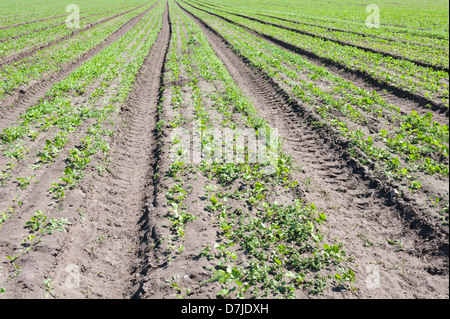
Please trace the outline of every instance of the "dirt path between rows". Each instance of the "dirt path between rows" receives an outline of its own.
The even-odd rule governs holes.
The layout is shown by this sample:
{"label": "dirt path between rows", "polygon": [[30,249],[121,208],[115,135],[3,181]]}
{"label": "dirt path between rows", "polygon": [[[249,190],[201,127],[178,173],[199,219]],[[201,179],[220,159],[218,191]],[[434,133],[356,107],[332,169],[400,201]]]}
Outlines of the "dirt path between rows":
{"label": "dirt path between rows", "polygon": [[[290,104],[274,83],[248,66],[236,55],[219,35],[213,32],[197,18],[185,11],[198,23],[218,56],[223,62],[239,86],[253,102],[260,116],[265,117],[273,127],[279,129],[280,136],[286,137],[285,150],[302,169],[299,175],[299,180],[310,181],[305,188],[305,198],[326,212],[328,216],[328,228],[326,232],[330,240],[336,237],[342,241],[347,252],[355,257],[358,294],[349,296],[336,291],[331,291],[324,297],[333,298],[448,298],[448,232],[425,221],[417,209],[399,199],[396,204],[378,190],[376,184],[371,176],[357,167],[346,151],[335,144],[332,137],[314,128],[307,122],[309,113],[296,103]],[[380,277],[379,285],[375,288],[367,283],[375,272]],[[398,240],[401,245],[391,245],[387,240],[391,242]]]}

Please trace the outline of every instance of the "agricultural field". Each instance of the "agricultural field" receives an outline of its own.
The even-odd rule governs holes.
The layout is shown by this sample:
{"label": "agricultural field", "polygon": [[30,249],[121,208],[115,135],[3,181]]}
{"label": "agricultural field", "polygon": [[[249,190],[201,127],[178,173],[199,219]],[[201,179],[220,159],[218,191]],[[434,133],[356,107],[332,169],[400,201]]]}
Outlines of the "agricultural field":
{"label": "agricultural field", "polygon": [[403,1],[333,0],[103,0],[91,1],[45,0],[0,1],[0,299],[59,298],[200,299],[449,299],[449,4],[445,1]]}

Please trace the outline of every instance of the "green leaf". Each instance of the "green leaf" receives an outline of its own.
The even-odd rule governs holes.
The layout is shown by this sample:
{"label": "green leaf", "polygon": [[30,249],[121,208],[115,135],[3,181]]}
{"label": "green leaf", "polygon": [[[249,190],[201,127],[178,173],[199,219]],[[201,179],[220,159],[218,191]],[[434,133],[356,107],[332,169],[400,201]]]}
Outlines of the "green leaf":
{"label": "green leaf", "polygon": [[227,295],[229,294],[229,290],[224,288],[225,289],[223,289],[216,295],[219,296]]}

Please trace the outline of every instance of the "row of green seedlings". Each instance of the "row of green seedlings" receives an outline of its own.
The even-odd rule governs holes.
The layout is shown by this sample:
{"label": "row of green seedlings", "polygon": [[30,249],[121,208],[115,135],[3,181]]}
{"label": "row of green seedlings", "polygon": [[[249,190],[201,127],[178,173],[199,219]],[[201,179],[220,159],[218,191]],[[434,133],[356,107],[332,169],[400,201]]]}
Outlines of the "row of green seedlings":
{"label": "row of green seedlings", "polygon": [[[214,28],[222,32],[225,28],[230,35],[226,40],[235,40],[230,42],[235,45],[239,52],[246,57],[252,57],[251,61],[273,78],[277,78],[282,82],[289,84],[294,94],[304,102],[310,102],[314,96],[323,100],[324,107],[333,106],[357,123],[367,125],[368,119],[351,105],[354,105],[373,116],[384,119],[397,126],[403,122],[401,117],[397,117],[400,108],[386,103],[375,91],[368,92],[330,73],[325,69],[311,64],[300,57],[290,52],[276,47],[257,37],[250,35],[241,28],[227,23],[216,23]],[[435,145],[442,142],[442,137],[425,134],[417,140],[429,141],[428,146]],[[433,123],[434,129],[428,131],[445,136],[447,126],[441,126],[441,132],[436,132],[437,123]],[[328,94],[318,87],[322,82],[332,89],[332,94]],[[304,81],[299,75],[307,75],[309,81],[316,81],[316,84]],[[288,76],[294,82],[286,80],[283,76]],[[323,107],[316,111],[324,113]],[[217,21],[217,19],[208,19],[208,23],[212,21]],[[430,122],[428,113],[425,120]],[[248,45],[249,40],[253,40],[252,45]],[[411,134],[417,131],[412,129]],[[336,95],[340,97],[336,101]],[[416,118],[417,114],[412,113]],[[418,135],[424,132],[417,132]],[[327,80],[332,80],[331,84]],[[446,147],[438,146],[442,149]]]}
{"label": "row of green seedlings", "polygon": [[[187,207],[184,202],[188,195],[189,189],[184,189],[186,184],[183,179],[182,174],[191,169],[186,164],[181,161],[176,161],[170,165],[167,176],[173,184],[165,194],[170,213],[167,217],[171,224],[171,235],[163,238],[159,245],[165,240],[167,241],[167,248],[164,253],[169,266],[173,258],[173,253],[182,254],[184,250],[185,230],[187,223],[194,221],[197,217],[187,211]],[[186,61],[187,56],[179,54],[177,47],[183,39],[183,32],[180,25],[176,23],[175,14],[169,8],[172,25],[172,33],[170,43],[170,47],[166,57],[165,68],[165,80],[176,84],[180,78],[181,69],[181,65],[180,61]],[[172,97],[170,103],[175,115],[170,124],[173,130],[185,124],[186,124],[181,112],[183,105],[182,91],[180,85],[174,85],[169,89]],[[158,137],[162,140],[163,134],[163,129],[166,123],[161,119],[157,124]],[[163,102],[157,107],[160,119],[165,112]],[[172,149],[180,142],[176,136],[171,139]],[[177,249],[177,242],[180,242]]]}
{"label": "row of green seedlings", "polygon": [[[65,10],[66,6],[61,7],[59,3],[55,5],[42,6],[42,4],[38,4],[28,0],[27,4],[7,3],[3,4],[2,18],[0,22],[0,26],[3,27],[10,26],[1,30],[0,37],[7,37],[12,34],[7,31],[17,29],[25,31],[32,31],[39,30],[41,25],[51,24],[55,21],[64,21],[72,13],[66,13]],[[80,0],[77,4],[80,8],[80,14],[95,11],[99,8],[104,9],[106,5],[113,5],[121,2],[121,0],[105,1],[99,1],[93,4],[87,0]]]}
{"label": "row of green seedlings", "polygon": [[[293,94],[302,100],[311,103],[313,94],[321,98],[319,86],[298,79],[298,74],[307,75],[310,80],[325,78],[333,81],[332,85],[335,85],[334,92],[348,98],[338,101],[328,98],[325,105],[317,106],[316,110],[325,118],[328,114],[328,104],[337,108],[358,123],[363,124],[368,124],[366,118],[346,102],[350,102],[372,115],[383,119],[398,131],[394,138],[390,138],[385,130],[381,130],[379,135],[393,153],[400,152],[408,156],[407,162],[417,161],[423,156],[429,156],[438,157],[436,161],[426,157],[421,163],[414,163],[408,168],[398,168],[393,172],[392,168],[397,167],[399,162],[395,159],[384,167],[386,174],[397,179],[407,177],[410,181],[409,190],[418,190],[421,186],[421,182],[412,176],[410,171],[421,170],[429,174],[448,176],[448,165],[445,164],[448,159],[448,126],[434,122],[430,113],[420,117],[414,110],[410,115],[399,116],[400,108],[388,104],[374,91],[370,93],[329,73],[326,69],[312,65],[298,56],[284,50],[279,49],[258,38],[253,37],[253,42],[249,41],[247,32],[239,32],[243,30],[235,25],[225,24],[226,32],[233,34],[234,46],[240,46],[240,52],[246,51],[246,57],[253,57],[252,62],[260,67],[268,74],[284,83],[288,82],[279,74],[287,74],[292,79],[297,81],[291,85]],[[433,207],[441,206],[438,216],[444,224],[448,224],[448,203],[444,202],[444,197],[432,195],[429,199]],[[390,154],[378,151],[373,153],[372,159],[376,161],[384,157],[389,159]],[[263,51],[272,53],[277,52],[276,58],[264,60],[260,58]],[[209,22],[217,31],[223,27],[217,20],[212,18]],[[331,119],[333,124],[345,127],[344,123]],[[287,63],[291,68],[284,67]],[[250,50],[245,51],[249,46]]]}
{"label": "row of green seedlings", "polygon": [[[39,24],[38,28],[40,29],[44,28],[44,30],[38,32],[34,31],[16,39],[13,34],[14,39],[2,43],[3,51],[0,51],[0,59],[5,57],[10,56],[23,50],[31,48],[37,45],[43,46],[54,41],[71,35],[75,30],[71,28],[68,28],[64,22],[65,19],[55,26],[51,26],[47,29]],[[80,22],[79,29],[82,30],[94,23],[100,22],[123,12],[123,8],[119,8],[112,10],[105,10],[105,8],[101,8],[96,11],[92,12],[92,14],[86,17],[81,17]],[[47,22],[48,25],[48,20],[43,23]],[[131,9],[128,8],[127,11]]]}
{"label": "row of green seedlings", "polygon": [[[399,112],[400,108],[387,104],[375,91],[371,93],[355,86],[350,82],[344,80],[330,73],[324,68],[319,67],[310,63],[299,56],[270,44],[262,39],[251,35],[242,28],[232,24],[221,22],[217,19],[212,18],[206,14],[200,13],[201,17],[211,25],[232,43],[238,52],[246,52],[245,57],[252,57],[252,62],[272,77],[279,77],[284,74],[293,79],[297,79],[299,83],[294,86],[293,91],[297,93],[300,97],[307,99],[302,88],[309,90],[314,90],[317,85],[322,81],[331,80],[332,83],[327,82],[323,83],[332,88],[337,93],[344,95],[354,104],[376,117],[383,117],[389,120],[390,118],[383,113],[384,108],[389,111],[395,111]],[[350,115],[356,119],[361,117],[354,113],[352,105],[343,105],[347,110]],[[299,78],[299,74],[307,76],[309,81],[315,81],[319,83],[316,85],[304,81]],[[272,54],[273,58],[263,58],[265,55],[261,52],[268,52]],[[244,44],[251,39],[251,48]],[[364,118],[360,118],[361,123],[366,123]],[[226,27],[227,32],[223,32]]]}
{"label": "row of green seedlings", "polygon": [[[300,12],[296,6],[285,7],[283,11],[277,10],[277,8],[272,6],[266,7],[258,6],[258,3],[246,2],[247,8],[240,2],[237,6],[232,5],[233,8],[240,7],[245,12],[260,12],[257,16],[275,16],[283,21],[287,20],[291,20],[301,24],[315,26],[333,30],[338,29],[342,31],[355,32],[364,35],[370,35],[383,38],[394,41],[400,41],[413,44],[421,43],[431,45],[436,44],[442,46],[448,45],[448,41],[449,37],[448,32],[434,28],[430,29],[411,27],[403,27],[396,25],[395,26],[384,24],[382,29],[372,28],[362,28],[361,26],[367,22],[364,20],[355,20],[353,15],[350,19],[337,18],[331,14],[329,16],[319,15],[315,15],[308,11],[314,8],[306,8],[302,7]],[[213,5],[220,6],[225,4],[215,2]],[[227,6],[228,11],[232,2],[228,1]],[[329,13],[334,13],[331,7]]]}
{"label": "row of green seedlings", "polygon": [[[448,126],[437,123],[431,121],[431,113],[421,117],[413,112],[409,115],[403,116],[388,115],[382,110],[399,112],[399,108],[388,104],[375,92],[371,93],[356,87],[351,83],[334,76],[322,68],[316,67],[305,61],[298,56],[268,43],[254,36],[240,28],[225,22],[219,22],[215,19],[197,10],[195,14],[202,18],[231,43],[237,53],[244,57],[257,67],[265,71],[270,77],[279,78],[282,83],[289,85],[294,95],[304,102],[311,103],[312,97],[316,96],[323,101],[320,105],[313,105],[316,112],[324,118],[331,116],[330,112],[336,108],[346,117],[348,117],[356,123],[364,124],[366,120],[359,110],[352,107],[350,102],[371,113],[395,124],[413,121],[432,123],[434,129],[427,129],[408,128],[404,124],[400,127],[404,130],[393,140],[400,140],[406,134],[411,141],[407,148],[402,148],[408,156],[405,161],[414,161],[419,163],[400,168],[400,160],[383,148],[374,147],[370,137],[366,139],[361,131],[348,129],[348,125],[341,120],[332,118],[330,122],[335,126],[348,138],[367,152],[369,157],[373,160],[382,162],[382,168],[387,175],[392,176],[400,180],[406,179],[410,181],[409,189],[417,190],[421,184],[413,173],[416,169],[429,174],[440,174],[448,177],[448,167],[445,163],[445,158],[448,158]],[[299,79],[299,74],[303,74],[305,69],[311,72],[308,77],[313,80],[324,78],[331,79],[336,86],[333,90],[335,94],[343,94],[343,99],[335,100],[334,94],[328,93],[312,83],[308,83]],[[444,159],[440,163],[428,157],[436,151],[441,153]],[[286,62],[295,67],[295,71],[285,67]],[[241,35],[239,38],[231,30]],[[415,147],[413,143],[423,144]],[[387,148],[389,149],[389,143],[386,139]],[[384,143],[382,135],[380,141]],[[287,75],[292,80],[286,79]],[[367,147],[365,141],[370,144]],[[392,152],[398,152],[394,148]],[[421,124],[422,128],[427,127]]]}
{"label": "row of green seedlings", "polygon": [[[20,118],[20,122],[3,130],[0,136],[3,145],[8,146],[3,151],[3,155],[18,160],[22,159],[28,150],[22,145],[24,139],[29,138],[34,141],[42,132],[46,132],[55,126],[61,130],[53,139],[47,139],[43,150],[37,154],[39,158],[33,169],[37,169],[43,164],[52,163],[68,142],[67,134],[72,132],[87,119],[97,116],[98,109],[84,105],[77,107],[71,106],[73,97],[83,96],[88,88],[96,81],[101,81],[98,88],[93,91],[88,100],[90,105],[94,105],[106,92],[112,81],[118,77],[118,71],[123,63],[121,58],[114,51],[121,52],[131,43],[139,44],[143,38],[143,33],[136,39],[136,35],[146,25],[145,31],[149,30],[156,17],[149,15],[147,19],[143,19],[127,36],[120,39],[116,44],[111,46],[76,70],[67,78],[52,87],[50,91],[46,93],[46,98],[36,105],[29,108]],[[2,173],[7,174],[8,169],[4,169]],[[11,169],[11,162],[7,168]]]}
{"label": "row of green seedlings", "polygon": [[[393,138],[384,140],[387,132],[382,130],[380,134],[392,153],[401,153],[408,156],[408,161],[415,162],[422,160],[421,164],[415,165],[417,169],[430,174],[439,173],[443,175],[448,175],[448,166],[444,162],[448,155],[448,125],[442,125],[432,121],[431,112],[422,117],[413,111],[410,115],[393,117],[383,112],[383,107],[389,111],[395,107],[389,105],[373,91],[372,94],[334,76],[320,68],[316,67],[316,73],[309,73],[309,77],[316,80],[325,76],[334,81],[336,85],[331,93],[326,92],[316,85],[299,79],[299,74],[304,74],[303,69],[299,70],[298,59],[292,60],[293,54],[284,54],[283,64],[291,61],[296,68],[295,72],[281,65],[280,59],[266,61],[267,72],[290,86],[293,94],[304,102],[312,104],[313,97],[319,98],[322,105],[315,106],[315,110],[324,118],[331,116],[330,109],[337,109],[343,116],[348,117],[355,123],[364,125],[368,124],[367,118],[351,105],[356,105],[374,116],[381,117],[392,123],[394,128],[401,124],[399,134]],[[437,162],[427,157],[438,153],[442,158]],[[280,70],[293,81],[282,80],[279,75]],[[330,120],[337,125],[342,124],[335,119]],[[411,126],[411,121],[418,125]],[[283,53],[288,53],[287,51],[279,50]],[[400,142],[402,147],[396,147]],[[383,106],[376,107],[377,103]],[[427,125],[431,125],[429,130]],[[338,98],[339,94],[343,97]],[[242,42],[244,46],[246,41]]]}
{"label": "row of green seedlings", "polygon": [[[48,19],[42,21],[36,20],[25,24],[21,24],[8,28],[0,30],[0,39],[17,39],[20,37],[26,36],[32,33],[36,33],[60,26],[63,22],[66,23],[67,18],[72,14],[68,12],[67,16]],[[145,4],[145,1],[140,0],[127,3],[114,4],[112,3],[100,2],[96,5],[89,8],[80,6],[80,24],[82,24],[82,20],[90,17],[96,14],[105,13],[108,8],[110,12],[118,10],[126,11],[122,9],[136,7],[141,4]]]}
{"label": "row of green seedlings", "polygon": [[[70,151],[70,155],[68,159],[68,164],[64,172],[64,177],[59,179],[65,185],[57,184],[49,191],[56,192],[59,197],[62,191],[69,186],[73,187],[84,176],[82,171],[87,165],[93,156],[99,152],[103,152],[103,162],[105,160],[107,153],[110,149],[107,141],[103,140],[104,136],[109,136],[113,133],[111,131],[102,129],[102,123],[106,121],[110,115],[118,109],[117,105],[124,103],[127,97],[129,92],[133,86],[134,80],[140,67],[143,63],[161,28],[162,14],[163,7],[161,5],[159,9],[153,17],[153,21],[158,21],[158,24],[149,35],[144,42],[135,41],[135,45],[130,48],[130,54],[133,59],[126,65],[119,64],[124,68],[121,70],[115,70],[120,79],[120,83],[119,88],[115,95],[110,102],[100,113],[97,119],[97,123],[90,126],[85,138],[81,140],[81,146]],[[25,225],[41,235],[52,234],[54,230],[65,231],[65,227],[71,224],[65,219],[58,220],[52,219],[46,224],[47,217],[43,211],[37,211],[30,221]],[[34,235],[30,235],[21,243],[28,248],[21,252],[26,253],[35,245],[43,240],[41,236]],[[12,278],[15,278],[21,271],[20,265],[15,263],[19,256],[6,256],[13,264],[15,271]],[[147,27],[152,26],[156,26],[148,23]]]}
{"label": "row of green seedlings", "polygon": [[[59,183],[54,183],[50,191],[56,199],[64,199],[66,190],[75,188],[84,176],[85,169],[98,152],[102,154],[102,164],[96,167],[101,175],[107,169],[103,166],[107,161],[107,155],[110,150],[110,146],[105,138],[111,137],[114,133],[107,129],[102,129],[102,123],[108,119],[110,115],[118,110],[118,106],[123,104],[132,88],[137,74],[155,41],[162,26],[162,20],[163,6],[160,5],[155,13],[152,17],[151,30],[147,33],[141,33],[139,40],[135,42],[136,45],[142,44],[138,50],[134,45],[129,49],[129,53],[132,58],[128,64],[124,61],[116,65],[117,71],[114,73],[119,75],[120,83],[117,91],[114,97],[110,99],[110,104],[108,104],[98,118],[96,124],[89,126],[86,136],[81,142],[79,146],[69,150],[70,155],[67,160],[68,163],[64,172],[64,176],[59,179]],[[123,49],[116,51],[116,55],[120,55],[123,51]]]}
{"label": "row of green seedlings", "polygon": [[[390,125],[393,131],[381,130],[378,135],[370,135],[366,138],[364,133],[360,129],[352,130],[347,123],[348,119],[355,124],[363,124],[368,121],[361,112],[350,105],[347,97],[337,100],[332,94],[324,92],[319,87],[313,87],[310,92],[300,89],[295,81],[284,81],[294,87],[292,92],[296,97],[312,106],[320,116],[341,130],[343,135],[351,140],[355,139],[358,146],[363,145],[358,142],[365,141],[369,144],[370,150],[363,146],[362,148],[372,160],[389,162],[384,166],[390,170],[399,166],[400,160],[397,155],[401,155],[408,168],[404,168],[390,172],[400,180],[404,177],[410,177],[407,179],[414,179],[410,173],[419,171],[431,175],[438,174],[442,176],[448,176],[448,166],[446,162],[448,158],[448,125],[442,125],[432,120],[432,113],[420,116],[413,110],[409,115],[399,116],[394,116],[395,120],[400,126]],[[311,96],[317,98],[320,104],[313,104]],[[381,147],[373,147],[373,142],[380,142]],[[340,115],[336,117],[335,110],[339,111]],[[394,120],[385,123],[393,122]]]}
{"label": "row of green seedlings", "polygon": [[[208,9],[208,11],[225,18],[247,28],[250,32],[255,32],[263,36],[269,36],[283,41],[314,53],[322,58],[326,58],[341,64],[353,70],[358,70],[366,73],[382,83],[386,83],[413,93],[417,93],[431,100],[440,100],[444,105],[448,106],[449,96],[449,91],[448,84],[449,78],[447,72],[435,70],[416,65],[412,62],[386,57],[382,55],[343,45],[334,42],[311,37],[280,28],[264,24],[221,12],[213,9]],[[189,7],[190,10],[195,7]]]}
{"label": "row of green seedlings", "polygon": [[[125,37],[121,39],[114,45],[105,50],[99,55],[89,61],[73,72],[70,76],[54,86],[46,95],[46,98],[36,105],[28,109],[25,114],[21,116],[22,121],[17,125],[6,128],[0,136],[4,144],[10,144],[15,141],[28,136],[34,140],[38,137],[39,132],[33,132],[32,125],[39,124],[38,129],[42,129],[44,132],[53,126],[57,126],[61,129],[70,132],[81,123],[90,115],[89,111],[96,112],[96,109],[90,110],[87,106],[83,106],[78,109],[71,106],[72,97],[83,96],[88,88],[102,76],[102,80],[99,85],[89,97],[89,104],[94,104],[106,91],[110,84],[118,76],[117,67],[123,61],[111,53],[114,49],[118,52],[134,41],[135,36],[148,21],[144,19]],[[55,158],[50,153],[59,153],[58,146],[63,144],[57,141],[64,140],[63,136],[57,136],[54,142],[47,141],[48,146],[43,150],[40,162],[45,163],[49,161],[48,158]],[[18,151],[15,144],[12,149],[5,152],[6,156],[21,159],[25,153]],[[137,42],[142,39],[143,35],[140,36]],[[151,24],[147,24],[147,31]],[[106,64],[104,58],[108,58]],[[70,117],[65,117],[68,113]]]}
{"label": "row of green seedlings", "polygon": [[[52,28],[57,28],[62,24],[66,22],[67,16],[62,17],[40,21],[36,21],[32,23],[28,23],[0,30],[0,41],[6,42],[18,39],[21,37],[26,37],[33,33],[37,36],[38,33],[45,31]],[[93,8],[89,10],[84,10],[80,8],[80,25],[85,24],[81,22],[84,18],[89,18],[95,14],[104,13],[106,6],[105,7],[106,2],[100,4],[97,8]],[[125,7],[125,4],[117,5],[111,5],[107,4],[107,8],[117,10],[119,10],[119,7]],[[134,4],[131,5],[127,5],[128,8],[134,5]],[[137,7],[137,2],[135,4]]]}
{"label": "row of green seedlings", "polygon": [[56,219],[54,218],[50,218],[42,211],[36,211],[29,221],[25,222],[25,228],[29,230],[29,234],[21,242],[22,249],[19,249],[15,255],[7,255],[6,258],[10,264],[12,271],[7,280],[10,281],[17,277],[23,270],[17,260],[23,257],[34,248],[37,244],[41,243],[46,235],[52,235],[55,231],[66,232],[66,228],[71,225],[67,218]]}
{"label": "row of green seedlings", "polygon": [[0,72],[0,76],[3,80],[0,85],[0,100],[5,98],[12,90],[28,83],[33,80],[40,80],[45,74],[58,72],[65,64],[75,60],[93,48],[102,43],[105,39],[131,19],[149,8],[150,4],[121,16],[82,32],[76,36],[49,48],[38,52],[32,56],[16,62],[4,67]]}
{"label": "row of green seedlings", "polygon": [[[399,41],[390,41],[385,39],[375,38],[368,38],[367,36],[355,33],[350,33],[345,30],[333,30],[325,29],[321,26],[300,24],[289,21],[282,21],[276,18],[264,16],[260,16],[251,12],[246,12],[238,8],[219,9],[231,14],[238,14],[244,17],[249,17],[249,19],[256,19],[264,23],[268,23],[286,29],[297,30],[308,35],[315,37],[319,37],[325,40],[345,42],[350,46],[358,46],[364,48],[379,50],[382,54],[394,52],[398,55],[415,61],[424,62],[437,66],[448,66],[448,54],[445,53],[448,48],[442,47],[418,46],[413,46],[408,42],[404,43]],[[190,2],[198,5],[195,0]],[[212,7],[204,8],[202,8],[208,10]]]}
{"label": "row of green seedlings", "polygon": [[[298,182],[291,180],[292,163],[290,158],[280,152],[276,173],[269,175],[264,174],[262,164],[239,163],[203,162],[199,168],[203,174],[224,188],[240,181],[246,181],[249,185],[248,189],[227,193],[212,187],[207,187],[206,191],[213,191],[212,196],[208,195],[211,203],[206,209],[215,213],[216,224],[220,227],[223,243],[215,246],[216,253],[211,251],[211,247],[206,247],[200,252],[200,256],[217,260],[217,266],[211,269],[213,276],[210,281],[219,281],[223,286],[217,297],[230,298],[236,297],[243,298],[276,296],[284,298],[294,298],[296,288],[309,288],[312,293],[322,293],[330,277],[342,284],[346,281],[355,282],[354,272],[350,269],[343,270],[334,277],[320,275],[319,271],[340,263],[347,258],[341,248],[341,244],[322,244],[323,237],[318,226],[326,220],[325,213],[319,213],[313,204],[306,204],[299,200],[295,201],[293,205],[279,205],[270,201],[271,189],[280,186],[289,189],[298,187]],[[224,107],[216,109],[232,121],[233,109],[244,118],[248,126],[257,130],[270,130],[265,120],[257,117],[256,111],[236,85],[224,66],[217,57],[198,27],[182,13],[182,22],[178,22],[172,12],[174,22],[186,25],[189,34],[183,40],[190,53],[189,59],[180,59],[189,63],[186,69],[191,71],[188,84],[192,90],[196,113],[202,130],[210,127],[212,123],[205,105],[196,72],[209,82],[214,81],[224,86],[223,92],[217,94],[214,98],[222,101]],[[235,246],[239,246],[256,259],[246,266],[238,257]],[[241,210],[227,206],[226,202],[232,199],[239,201],[242,206]],[[176,172],[185,169],[186,165],[177,165]],[[179,12],[178,8],[171,2],[173,12]],[[273,147],[279,152],[281,145],[277,144]]]}
{"label": "row of green seedlings", "polygon": [[[161,27],[162,6],[127,35],[77,70],[68,78],[55,86],[50,92],[50,96],[55,96],[55,103],[50,109],[42,106],[48,106],[48,100],[40,104],[30,112],[37,121],[56,111],[61,111],[61,105],[57,96],[70,98],[70,93],[87,87],[86,83],[92,83],[100,74],[104,74],[103,80],[109,83],[116,79],[120,79],[115,93],[108,101],[104,101],[104,108],[97,108],[87,109],[86,115],[82,116],[69,104],[65,114],[61,115],[61,123],[66,123],[66,118],[70,117],[77,120],[77,126],[60,127],[57,120],[53,125],[63,130],[57,134],[53,140],[47,140],[43,150],[37,154],[39,157],[37,163],[31,166],[37,171],[43,163],[53,162],[68,143],[68,139],[63,136],[73,131],[87,119],[96,119],[97,123],[90,125],[87,129],[86,136],[80,141],[81,145],[68,151],[69,155],[67,160],[69,164],[64,171],[64,176],[60,178],[60,183],[54,183],[50,191],[56,199],[63,199],[68,187],[74,187],[84,177],[83,169],[90,163],[90,158],[99,152],[103,153],[103,164],[106,160],[106,154],[110,148],[108,144],[102,137],[111,137],[114,133],[108,129],[103,129],[102,123],[106,121],[110,114],[117,110],[117,105],[124,103],[139,68],[154,42]],[[123,58],[118,58],[130,43],[134,43],[128,51],[131,61],[126,64]],[[11,207],[3,213],[4,219],[10,217],[15,210]],[[96,92],[92,93],[97,99],[106,94],[106,90],[102,93]],[[146,33],[141,33],[139,37],[135,35],[142,30],[144,26],[146,31],[150,32],[146,38]],[[103,173],[105,169],[102,164],[97,167],[99,173]],[[32,125],[33,121],[26,122],[26,113],[24,125]],[[25,128],[23,138],[27,137]],[[27,132],[32,132],[29,126]]]}

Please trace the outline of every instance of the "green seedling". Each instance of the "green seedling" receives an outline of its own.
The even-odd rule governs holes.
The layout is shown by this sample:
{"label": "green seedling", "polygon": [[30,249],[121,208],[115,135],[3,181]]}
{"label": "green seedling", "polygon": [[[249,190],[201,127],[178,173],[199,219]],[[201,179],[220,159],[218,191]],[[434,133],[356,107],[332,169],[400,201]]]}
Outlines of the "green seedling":
{"label": "green seedling", "polygon": [[16,178],[16,182],[17,181],[20,188],[22,189],[26,189],[30,183],[31,179],[35,176],[30,176],[32,177],[24,178]]}

